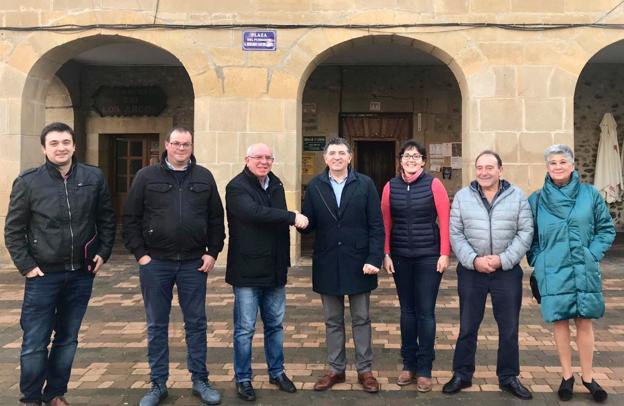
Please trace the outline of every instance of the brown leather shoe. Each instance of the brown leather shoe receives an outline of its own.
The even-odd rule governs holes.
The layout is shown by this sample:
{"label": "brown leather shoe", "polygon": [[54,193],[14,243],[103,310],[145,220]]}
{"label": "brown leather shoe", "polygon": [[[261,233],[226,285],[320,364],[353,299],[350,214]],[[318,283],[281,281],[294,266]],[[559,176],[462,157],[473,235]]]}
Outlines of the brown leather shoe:
{"label": "brown leather shoe", "polygon": [[314,388],[315,391],[324,391],[330,388],[337,383],[341,383],[345,382],[345,373],[343,372],[337,374],[330,370],[329,370],[315,383]]}
{"label": "brown leather shoe", "polygon": [[411,385],[414,381],[414,376],[413,372],[407,370],[403,370],[399,375],[398,379],[397,380],[397,385],[402,386]]}
{"label": "brown leather shoe", "polygon": [[432,379],[427,377],[418,377],[417,380],[417,391],[422,392],[428,392],[432,390]]}
{"label": "brown leather shoe", "polygon": [[364,391],[371,393],[377,393],[380,388],[379,384],[375,377],[373,376],[372,372],[368,371],[363,373],[358,373],[358,381],[362,386]]}
{"label": "brown leather shoe", "polygon": [[47,402],[46,401],[46,406],[71,406],[63,396],[58,396]]}

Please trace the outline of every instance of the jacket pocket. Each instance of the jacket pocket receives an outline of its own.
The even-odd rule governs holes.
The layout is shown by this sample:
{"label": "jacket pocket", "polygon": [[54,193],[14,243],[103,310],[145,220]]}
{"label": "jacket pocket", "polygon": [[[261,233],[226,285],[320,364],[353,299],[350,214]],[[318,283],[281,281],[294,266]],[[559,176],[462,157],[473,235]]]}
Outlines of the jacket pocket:
{"label": "jacket pocket", "polygon": [[76,191],[90,193],[97,185],[96,183],[92,182],[81,182],[76,185]]}
{"label": "jacket pocket", "polygon": [[534,270],[534,275],[537,280],[538,284],[538,289],[541,296],[548,295],[548,288],[547,277],[545,267],[544,252],[540,252],[535,259]]}
{"label": "jacket pocket", "polygon": [[173,193],[170,192],[173,190],[173,185],[169,183],[150,183],[146,185],[145,199],[146,205],[153,208],[170,207],[173,202]]}
{"label": "jacket pocket", "polygon": [[583,246],[584,259],[585,259],[584,269],[587,287],[587,292],[601,292],[602,287],[601,284],[601,275],[600,271],[599,264],[595,259],[587,247]]}
{"label": "jacket pocket", "polygon": [[242,277],[246,279],[265,279],[272,278],[275,273],[275,265],[274,256],[270,254],[251,254],[241,253],[240,258],[240,272]]}
{"label": "jacket pocket", "polygon": [[194,182],[189,184],[189,190],[196,193],[210,193],[212,186],[211,184],[202,182]]}
{"label": "jacket pocket", "polygon": [[163,193],[167,192],[172,189],[173,185],[168,183],[149,183],[146,187],[147,190],[153,192]]}
{"label": "jacket pocket", "polygon": [[188,185],[190,205],[190,207],[197,207],[200,211],[205,211],[208,206],[212,191],[212,185],[208,183],[200,182],[193,182]]}

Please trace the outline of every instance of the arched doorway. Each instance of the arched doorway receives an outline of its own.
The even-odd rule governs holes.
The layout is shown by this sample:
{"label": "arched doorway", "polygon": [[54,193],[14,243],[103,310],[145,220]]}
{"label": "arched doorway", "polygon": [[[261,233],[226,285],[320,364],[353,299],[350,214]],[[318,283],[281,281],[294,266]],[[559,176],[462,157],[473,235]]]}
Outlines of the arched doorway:
{"label": "arched doorway", "polygon": [[[451,196],[462,187],[461,150],[462,142],[462,98],[458,81],[447,64],[433,55],[434,48],[416,40],[395,36],[367,36],[340,44],[324,53],[316,62],[316,66],[305,83],[302,94],[302,197],[309,181],[325,168],[322,151],[325,141],[336,136],[345,137],[353,147],[353,165],[355,169],[368,175],[374,180],[379,192],[390,178],[396,174],[396,158],[401,142],[414,138],[426,147],[429,157],[426,170],[442,180]],[[302,237],[302,256],[310,256],[312,238]]]}
{"label": "arched doorway", "polygon": [[[604,48],[594,55],[587,63],[579,76],[576,86],[574,97],[574,149],[576,157],[576,168],[582,180],[590,184],[594,182],[597,155],[601,131],[600,124],[605,113],[611,113],[617,123],[618,139],[618,144],[621,150],[624,137],[624,40],[612,44]],[[613,219],[618,231],[624,231],[624,197],[618,201],[608,204]]]}
{"label": "arched doorway", "polygon": [[[32,69],[25,86],[33,94],[42,94],[43,101],[24,98],[22,102],[22,113],[27,116],[31,110],[37,111],[40,103],[45,106],[45,122],[64,118],[77,131],[77,159],[100,167],[108,179],[117,215],[119,220],[128,190],[137,171],[142,167],[158,161],[166,133],[173,125],[184,125],[192,130],[194,118],[194,97],[193,86],[186,70],[174,55],[152,44],[127,37],[98,35],[74,41],[57,47],[48,52]],[[24,134],[22,168],[38,165],[41,161],[38,139]],[[44,65],[44,61],[57,60],[62,54],[64,62],[55,66]],[[34,134],[46,123],[42,123],[31,127]]]}

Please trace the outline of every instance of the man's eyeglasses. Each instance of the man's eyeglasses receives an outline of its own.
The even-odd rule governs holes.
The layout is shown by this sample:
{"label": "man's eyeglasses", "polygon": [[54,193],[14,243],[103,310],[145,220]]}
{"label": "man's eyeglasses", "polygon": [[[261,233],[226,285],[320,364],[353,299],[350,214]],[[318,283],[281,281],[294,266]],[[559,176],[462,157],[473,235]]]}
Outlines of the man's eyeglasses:
{"label": "man's eyeglasses", "polygon": [[261,161],[261,160],[265,160],[268,162],[272,162],[276,159],[272,156],[266,155],[254,155],[252,156],[248,156],[248,158]]}
{"label": "man's eyeglasses", "polygon": [[401,157],[402,159],[407,160],[413,159],[414,160],[418,160],[422,158],[422,155],[418,154],[402,154]]}
{"label": "man's eyeglasses", "polygon": [[175,142],[169,142],[169,144],[178,149],[186,149],[192,147],[193,144],[191,143],[181,143],[177,141],[173,141]]}

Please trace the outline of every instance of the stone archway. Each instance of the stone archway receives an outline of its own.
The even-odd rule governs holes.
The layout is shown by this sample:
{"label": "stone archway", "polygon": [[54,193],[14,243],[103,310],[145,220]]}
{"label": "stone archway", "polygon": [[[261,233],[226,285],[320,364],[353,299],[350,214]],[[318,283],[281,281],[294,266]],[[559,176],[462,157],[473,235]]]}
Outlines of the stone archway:
{"label": "stone archway", "polygon": [[[620,152],[624,141],[624,105],[621,100],[624,95],[624,40],[620,40],[600,49],[586,64],[578,77],[574,93],[574,145],[576,168],[583,181],[592,184],[594,180],[597,155],[601,132],[600,125],[605,113],[611,113],[617,123],[618,141]],[[621,200],[608,204],[609,209],[618,231],[624,230],[624,195]]]}
{"label": "stone archway", "polygon": [[[68,62],[90,50],[113,44],[129,43],[161,53],[178,62],[184,71],[189,83],[189,105],[193,108],[195,97],[193,89],[193,82],[180,60],[171,52],[155,44],[127,36],[95,34],[89,35],[82,33],[78,35],[71,35],[75,39],[59,44],[51,40],[48,44],[52,47],[45,49],[39,56],[34,50],[43,48],[43,39],[34,35],[29,37],[15,49],[0,72],[0,83],[6,84],[6,90],[0,99],[0,110],[5,109],[9,118],[8,125],[0,127],[0,134],[4,137],[6,148],[0,155],[0,163],[4,169],[0,184],[1,204],[7,204],[12,182],[21,170],[40,165],[42,161],[40,146],[39,133],[48,118],[52,118],[52,110],[56,113],[63,110],[63,119],[67,121],[79,131],[78,145],[84,147],[80,157],[88,155],[86,148],[96,149],[90,156],[97,155],[97,146],[87,145],[86,124],[83,119],[82,125],[77,125],[76,104],[73,100],[75,89],[69,88],[57,77],[57,72]],[[191,115],[188,126],[192,127],[194,122]],[[54,106],[63,108],[57,109],[45,108]],[[0,221],[4,223],[4,214]],[[56,114],[55,119],[62,119]],[[189,52],[184,51],[187,58]],[[206,74],[206,69],[201,70]]]}
{"label": "stone archway", "polygon": [[156,50],[177,60],[177,57],[170,52],[154,44],[129,37],[114,35],[96,35],[77,39],[55,47],[49,50],[38,59],[31,68],[26,76],[20,104],[20,130],[19,135],[20,139],[20,170],[34,166],[41,162],[40,152],[37,147],[39,144],[38,133],[45,120],[45,100],[50,85],[56,77],[56,72],[69,61],[87,51],[101,47],[115,44],[128,43],[134,44],[138,47],[144,47]]}
{"label": "stone archway", "polygon": [[[348,125],[341,125],[346,118],[355,125],[363,119],[381,123],[379,127],[403,123],[402,133],[368,134],[354,142],[354,165],[358,165],[358,144],[362,147],[362,158],[368,144],[375,143],[374,149],[384,147],[391,156],[385,172],[393,176],[395,168],[394,156],[401,142],[409,138],[414,138],[426,145],[450,142],[461,144],[466,131],[463,121],[464,111],[467,105],[462,95],[467,93],[465,76],[459,66],[449,54],[432,45],[419,40],[398,35],[366,35],[339,43],[322,51],[308,64],[301,77],[298,92],[298,149],[301,162],[301,174],[299,180],[302,194],[306,183],[324,167],[321,151],[308,152],[310,141],[343,134]],[[349,80],[344,80],[343,74],[358,76],[350,82],[352,93],[356,83],[368,88],[368,97],[364,103],[353,100],[349,102],[343,92],[349,85]],[[415,87],[427,88],[429,100],[434,85],[440,85],[439,97],[426,101],[415,96]],[[456,182],[446,187],[452,194],[463,185],[462,169],[452,171],[453,177],[445,182]],[[387,107],[382,107],[380,112],[369,112],[368,99],[384,100]],[[324,96],[333,92],[329,89],[340,88],[340,95],[331,100]],[[445,104],[448,98],[448,105],[431,108],[421,104],[444,101],[437,104]],[[385,95],[373,94],[371,87],[384,88]],[[444,167],[450,167],[453,160],[449,157],[435,162],[443,162]],[[311,86],[317,86],[317,99],[311,96]],[[377,174],[380,182],[385,183],[388,174]],[[402,74],[406,81],[403,89],[399,89]],[[439,166],[435,172],[441,177],[443,172]],[[428,81],[422,81],[422,75],[428,75]],[[348,69],[335,69],[344,64]],[[376,83],[364,85],[367,81]],[[365,90],[358,95],[365,96]],[[404,103],[396,101],[404,98]],[[324,103],[332,106],[319,106]]]}

